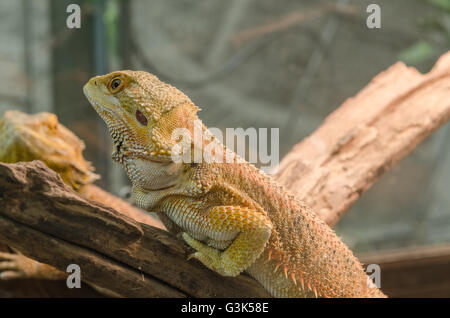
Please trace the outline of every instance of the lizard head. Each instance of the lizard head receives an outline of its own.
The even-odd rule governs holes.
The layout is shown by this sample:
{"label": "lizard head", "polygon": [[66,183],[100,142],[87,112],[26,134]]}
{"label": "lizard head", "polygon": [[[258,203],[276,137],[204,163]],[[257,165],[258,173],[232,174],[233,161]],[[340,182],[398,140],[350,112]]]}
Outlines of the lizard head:
{"label": "lizard head", "polygon": [[31,115],[26,114],[19,111],[7,111],[0,120],[0,161],[12,163],[23,161],[41,160],[50,168],[57,172],[62,178],[64,182],[70,185],[75,189],[82,185],[91,183],[100,177],[93,172],[94,168],[83,157],[82,152],[85,146],[83,142],[68,129],[59,123],[56,115],[44,112]]}
{"label": "lizard head", "polygon": [[[150,183],[149,176],[156,174],[156,170],[161,171],[161,166],[166,165],[168,171],[174,167],[168,167],[172,162],[171,151],[178,141],[173,135],[174,129],[183,128],[192,133],[194,122],[198,118],[196,114],[198,109],[187,96],[173,86],[162,82],[154,75],[141,71],[128,71],[118,71],[108,74],[91,78],[83,89],[86,96],[94,108],[107,125],[114,143],[115,149],[112,155],[113,160],[123,164],[130,178],[138,181],[145,177],[149,180],[141,183]],[[158,168],[154,167],[158,163]]]}
{"label": "lizard head", "polygon": [[172,138],[173,129],[181,128],[193,129],[193,121],[197,118],[196,114],[198,109],[187,96],[173,86],[162,82],[155,76],[149,73],[141,71],[117,71],[106,75],[93,77],[83,88],[85,94],[94,108],[107,124],[116,148],[112,158],[117,161],[122,162],[125,157],[132,156],[159,162],[166,162],[171,160],[171,148],[178,142]]}

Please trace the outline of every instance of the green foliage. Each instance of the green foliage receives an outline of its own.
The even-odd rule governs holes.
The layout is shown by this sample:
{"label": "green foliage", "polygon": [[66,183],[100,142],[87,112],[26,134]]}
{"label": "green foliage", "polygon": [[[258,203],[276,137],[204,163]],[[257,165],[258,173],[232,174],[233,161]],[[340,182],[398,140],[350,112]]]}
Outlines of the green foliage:
{"label": "green foliage", "polygon": [[405,50],[400,54],[399,59],[403,61],[407,64],[414,65],[422,62],[432,57],[434,53],[434,49],[432,45],[426,41],[419,41],[414,44]]}
{"label": "green foliage", "polygon": [[450,12],[450,0],[425,0],[428,2],[434,5],[440,9]]}
{"label": "green foliage", "polygon": [[116,57],[118,54],[118,48],[119,34],[118,30],[119,16],[119,4],[118,0],[109,0],[106,4],[106,8],[104,13],[103,18],[105,25],[106,34],[107,40],[107,47],[109,54]]}
{"label": "green foliage", "polygon": [[399,55],[399,59],[410,65],[417,65],[422,63],[431,61],[441,54],[443,49],[447,44],[450,45],[450,0],[423,0],[431,6],[439,10],[431,10],[429,14],[424,15],[418,22],[418,27],[424,31],[422,39],[417,40],[414,44],[402,51]]}

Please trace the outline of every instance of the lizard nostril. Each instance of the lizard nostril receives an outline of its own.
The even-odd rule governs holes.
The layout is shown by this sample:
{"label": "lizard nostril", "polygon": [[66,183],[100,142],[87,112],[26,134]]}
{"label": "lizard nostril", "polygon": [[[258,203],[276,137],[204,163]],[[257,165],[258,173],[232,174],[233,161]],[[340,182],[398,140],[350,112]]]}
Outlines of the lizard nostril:
{"label": "lizard nostril", "polygon": [[97,82],[98,81],[94,80],[94,85],[97,86]]}

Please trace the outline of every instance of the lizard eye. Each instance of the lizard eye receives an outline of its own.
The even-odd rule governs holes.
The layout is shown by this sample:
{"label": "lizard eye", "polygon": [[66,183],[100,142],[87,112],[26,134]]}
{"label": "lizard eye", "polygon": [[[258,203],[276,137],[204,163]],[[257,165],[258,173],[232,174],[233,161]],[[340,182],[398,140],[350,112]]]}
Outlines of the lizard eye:
{"label": "lizard eye", "polygon": [[137,110],[136,109],[136,114],[135,114],[137,121],[139,121],[142,125],[147,126],[148,122],[146,117],[145,116],[141,111]]}
{"label": "lizard eye", "polygon": [[122,80],[119,78],[116,78],[112,79],[108,87],[111,93],[116,93],[120,91],[123,87],[124,86]]}

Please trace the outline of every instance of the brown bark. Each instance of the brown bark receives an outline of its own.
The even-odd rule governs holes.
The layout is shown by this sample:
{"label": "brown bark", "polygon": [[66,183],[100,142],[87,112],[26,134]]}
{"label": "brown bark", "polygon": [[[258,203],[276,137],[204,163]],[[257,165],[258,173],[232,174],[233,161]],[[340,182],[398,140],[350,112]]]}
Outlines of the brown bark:
{"label": "brown bark", "polygon": [[165,228],[161,221],[153,217],[149,214],[135,207],[129,203],[119,198],[97,186],[92,184],[88,184],[81,187],[78,191],[81,197],[93,200],[109,207],[110,207],[140,223],[144,223],[148,225],[163,229]]}
{"label": "brown bark", "polygon": [[421,142],[434,131],[447,122],[450,116],[450,51],[440,58],[433,69],[428,74],[422,75],[418,71],[399,62],[377,76],[362,90],[354,97],[349,99],[325,119],[321,126],[308,137],[294,147],[283,159],[275,178],[292,191],[298,198],[303,200],[330,226],[334,226],[354,202],[379,178],[388,171],[401,159],[408,154]]}
{"label": "brown bark", "polygon": [[361,256],[361,261],[366,264],[378,264],[381,269],[381,289],[390,297],[443,297],[448,298],[450,294],[450,278],[448,274],[448,266],[450,263],[450,245],[416,247],[395,251],[383,252],[372,255]]}

